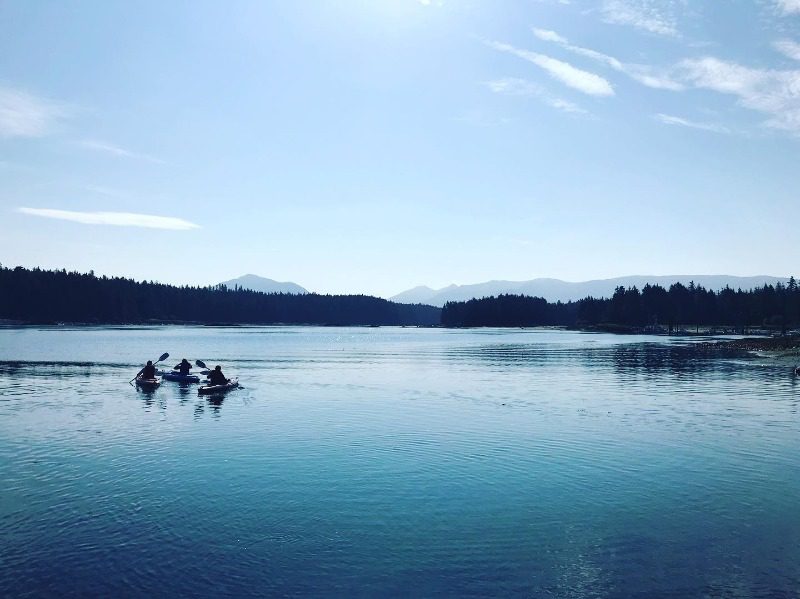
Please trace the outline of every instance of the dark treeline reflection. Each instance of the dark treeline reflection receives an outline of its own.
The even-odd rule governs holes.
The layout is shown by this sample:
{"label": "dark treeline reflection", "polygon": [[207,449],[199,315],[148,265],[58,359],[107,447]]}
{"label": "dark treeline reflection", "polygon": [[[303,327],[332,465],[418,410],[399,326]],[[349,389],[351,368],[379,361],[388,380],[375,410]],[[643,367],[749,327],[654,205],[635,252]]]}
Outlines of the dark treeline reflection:
{"label": "dark treeline reflection", "polygon": [[0,318],[38,323],[68,322],[103,323],[182,322],[251,324],[396,325],[439,325],[440,309],[432,306],[400,304],[365,295],[269,294],[222,286],[206,287],[174,286],[150,282],[137,282],[129,279],[74,272],[0,267]]}
{"label": "dark treeline reflection", "polygon": [[[684,346],[668,346],[644,343],[618,346],[604,350],[604,361],[608,361],[618,373],[626,375],[639,374],[656,374],[660,376],[665,372],[676,374],[690,374],[707,372],[712,369],[736,372],[737,368],[732,362],[719,359],[721,353],[705,354],[698,352],[696,348]],[[587,356],[586,363],[588,367],[594,365],[598,360],[596,354]],[[727,352],[726,357],[738,357],[742,352]]]}
{"label": "dark treeline reflection", "polygon": [[666,289],[657,285],[645,285],[643,289],[618,287],[611,298],[586,298],[575,302],[561,303],[549,303],[542,298],[513,295],[504,295],[461,302],[448,302],[442,310],[441,321],[444,326],[542,326],[550,325],[579,326],[615,325],[638,328],[657,327],[673,331],[682,328],[701,327],[724,327],[737,330],[744,330],[751,327],[771,327],[783,330],[800,324],[800,290],[793,276],[786,284],[769,285],[745,291],[726,288],[716,292],[690,283],[687,287],[677,282]]}

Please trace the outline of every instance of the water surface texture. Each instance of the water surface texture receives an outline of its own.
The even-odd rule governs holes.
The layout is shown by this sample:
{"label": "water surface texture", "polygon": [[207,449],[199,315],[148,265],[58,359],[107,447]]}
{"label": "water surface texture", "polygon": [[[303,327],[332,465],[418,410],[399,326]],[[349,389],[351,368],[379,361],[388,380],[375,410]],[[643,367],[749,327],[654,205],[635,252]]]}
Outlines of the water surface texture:
{"label": "water surface texture", "polygon": [[[664,337],[627,337],[546,330],[436,330],[388,328],[59,328],[0,329],[0,596],[260,596],[797,597],[800,582],[800,383],[785,364],[754,357],[700,353]],[[184,357],[221,365],[228,376],[239,376],[244,387],[221,398],[198,398],[195,388],[166,382],[152,394],[138,391],[127,383],[144,361],[170,351],[169,367]]]}

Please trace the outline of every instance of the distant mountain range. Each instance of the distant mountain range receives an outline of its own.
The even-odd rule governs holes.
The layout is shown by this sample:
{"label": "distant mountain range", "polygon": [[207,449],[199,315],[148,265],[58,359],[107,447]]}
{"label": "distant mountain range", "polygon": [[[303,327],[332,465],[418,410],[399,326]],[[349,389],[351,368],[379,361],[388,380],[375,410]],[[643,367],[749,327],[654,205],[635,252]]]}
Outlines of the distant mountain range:
{"label": "distant mountain range", "polygon": [[600,297],[611,297],[618,286],[628,287],[635,286],[640,289],[647,283],[660,285],[666,288],[677,281],[687,286],[692,280],[696,284],[715,291],[728,286],[745,290],[779,282],[786,283],[788,278],[769,276],[764,275],[744,277],[721,275],[688,275],[646,276],[632,276],[577,282],[570,282],[549,278],[540,278],[527,281],[495,281],[466,285],[452,285],[438,290],[423,286],[416,287],[393,296],[390,300],[401,303],[422,303],[441,307],[448,301],[460,301],[503,294],[517,294],[542,297],[551,302],[560,301],[575,301],[589,296]]}
{"label": "distant mountain range", "polygon": [[303,287],[292,282],[281,282],[251,274],[246,274],[242,276],[222,283],[231,289],[237,286],[242,288],[265,293],[280,293],[305,294],[309,292]]}

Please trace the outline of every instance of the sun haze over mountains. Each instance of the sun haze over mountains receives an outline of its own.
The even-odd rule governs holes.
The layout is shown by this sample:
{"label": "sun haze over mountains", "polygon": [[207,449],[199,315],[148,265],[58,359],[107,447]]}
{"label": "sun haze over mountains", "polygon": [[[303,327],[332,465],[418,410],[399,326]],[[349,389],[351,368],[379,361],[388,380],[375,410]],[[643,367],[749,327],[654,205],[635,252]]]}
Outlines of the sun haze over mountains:
{"label": "sun haze over mountains", "polygon": [[305,288],[292,282],[281,282],[251,274],[246,274],[237,278],[226,281],[222,283],[229,288],[233,288],[238,287],[255,291],[267,293],[281,293],[302,294],[309,293]]}

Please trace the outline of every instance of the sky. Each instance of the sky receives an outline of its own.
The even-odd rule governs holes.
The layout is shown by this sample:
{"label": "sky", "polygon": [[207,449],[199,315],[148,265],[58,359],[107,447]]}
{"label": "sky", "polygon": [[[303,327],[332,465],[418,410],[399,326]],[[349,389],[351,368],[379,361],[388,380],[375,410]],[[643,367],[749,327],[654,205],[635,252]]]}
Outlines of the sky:
{"label": "sky", "polygon": [[0,1],[0,262],[6,266],[62,268],[180,284],[212,284],[250,272],[324,293],[365,293],[387,297],[412,287],[551,277],[574,281],[638,274],[799,275],[800,147],[800,0],[359,0],[187,2],[38,2]]}

